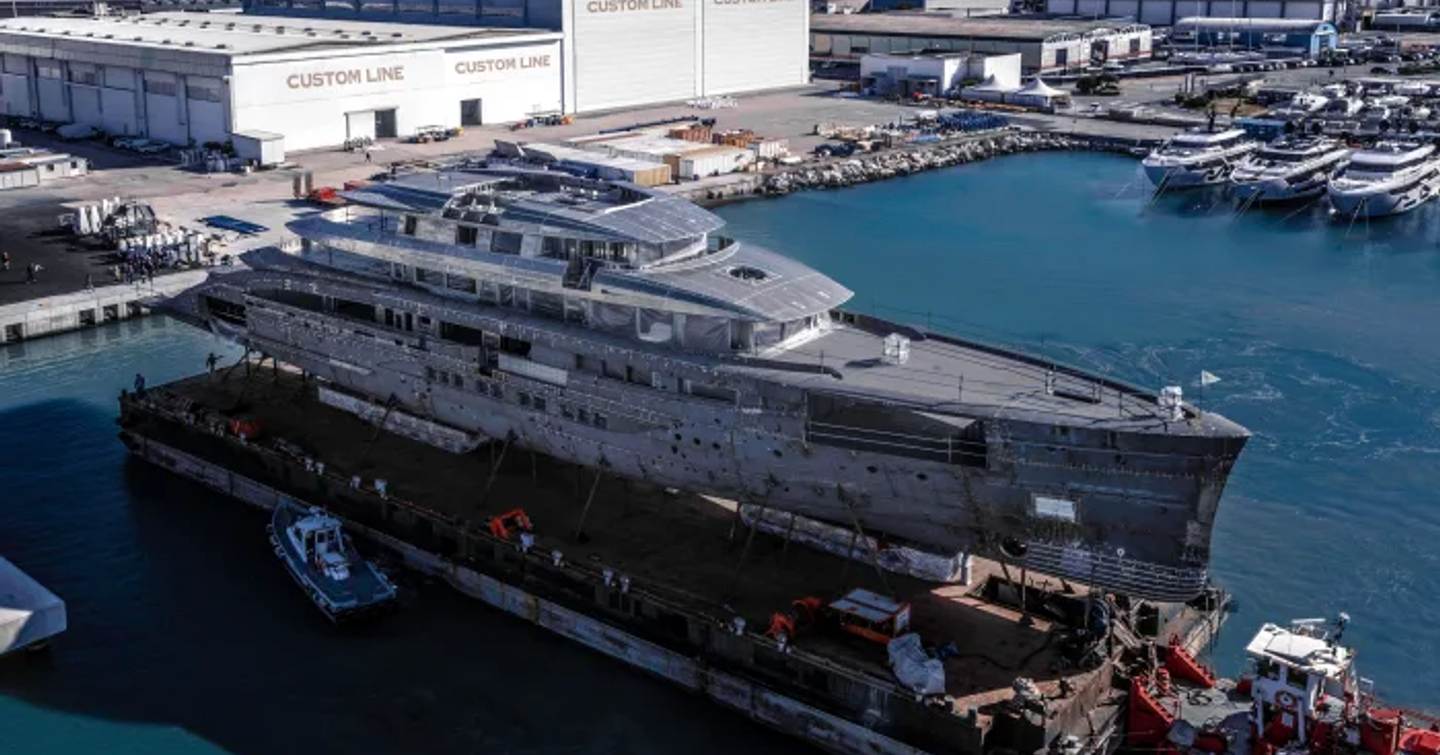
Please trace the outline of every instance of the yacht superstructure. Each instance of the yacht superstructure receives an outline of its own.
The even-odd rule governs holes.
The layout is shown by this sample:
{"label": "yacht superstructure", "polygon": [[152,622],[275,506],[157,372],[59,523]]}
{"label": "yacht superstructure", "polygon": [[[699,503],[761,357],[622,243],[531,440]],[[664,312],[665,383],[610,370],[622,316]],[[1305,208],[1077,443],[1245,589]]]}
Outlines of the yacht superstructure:
{"label": "yacht superstructure", "polygon": [[1348,163],[1350,152],[1344,145],[1332,139],[1303,137],[1281,139],[1263,146],[1244,157],[1231,174],[1230,181],[1233,193],[1243,202],[1276,202],[1316,197],[1324,192],[1330,179]]}
{"label": "yacht superstructure", "polygon": [[306,247],[298,257],[271,250],[248,256],[248,269],[215,275],[176,305],[253,349],[299,367],[338,390],[470,435],[501,441],[621,476],[782,509],[936,550],[989,552],[1037,570],[1145,596],[1182,600],[1206,584],[1210,535],[1224,483],[1249,434],[1237,424],[1183,403],[1178,387],[1157,394],[1014,351],[845,310],[852,291],[809,267],[757,246],[722,236],[723,220],[685,200],[638,187],[549,172],[479,169],[413,175],[344,193],[352,205],[300,219],[289,225]]}
{"label": "yacht superstructure", "polygon": [[1143,160],[1143,167],[1148,178],[1160,190],[1215,185],[1225,181],[1238,161],[1258,145],[1241,128],[1219,131],[1188,131],[1177,134]]}
{"label": "yacht superstructure", "polygon": [[1408,212],[1432,199],[1440,188],[1440,162],[1434,145],[1399,142],[1380,142],[1372,147],[1354,152],[1348,166],[1329,182],[1328,195],[1334,212],[1342,219],[1371,218]]}

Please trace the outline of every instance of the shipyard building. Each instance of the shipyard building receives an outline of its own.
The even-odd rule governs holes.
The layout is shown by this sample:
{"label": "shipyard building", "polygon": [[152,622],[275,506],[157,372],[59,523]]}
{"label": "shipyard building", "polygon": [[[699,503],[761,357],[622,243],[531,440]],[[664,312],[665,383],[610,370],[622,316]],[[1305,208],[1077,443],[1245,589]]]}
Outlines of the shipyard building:
{"label": "shipyard building", "polygon": [[1337,23],[1347,18],[1351,8],[1350,0],[1046,0],[1046,13],[1090,17],[1129,17],[1141,23],[1157,26],[1170,26],[1187,17],[1206,17],[1279,18],[1330,22]]}
{"label": "shipyard building", "polygon": [[1022,69],[1028,73],[1048,73],[1082,69],[1097,62],[1143,60],[1152,55],[1152,32],[1149,26],[1125,22],[1025,17],[959,18],[945,15],[913,13],[882,14],[817,14],[811,18],[811,55],[818,60],[859,62],[866,54],[900,54],[946,52],[997,55],[1020,53]]}
{"label": "shipyard building", "polygon": [[282,134],[287,151],[334,146],[354,137],[406,137],[429,125],[448,128],[510,122],[541,114],[593,112],[802,85],[808,81],[808,4],[799,0],[507,0],[447,4],[444,0],[323,2],[269,0],[251,3],[244,14],[160,13],[129,17],[0,19],[0,113],[61,123],[85,123],[114,135],[140,136],[183,145],[227,141],[234,133],[256,131]]}

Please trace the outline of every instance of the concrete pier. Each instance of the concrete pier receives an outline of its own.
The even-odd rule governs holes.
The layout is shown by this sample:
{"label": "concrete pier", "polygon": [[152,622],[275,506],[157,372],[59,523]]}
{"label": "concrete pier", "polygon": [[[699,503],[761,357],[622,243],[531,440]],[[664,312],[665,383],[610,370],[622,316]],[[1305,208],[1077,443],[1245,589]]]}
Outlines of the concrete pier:
{"label": "concrete pier", "polygon": [[94,326],[146,314],[153,302],[175,294],[202,281],[209,272],[205,270],[190,270],[156,277],[152,282],[98,286],[88,290],[52,295],[0,305],[0,343],[12,343]]}

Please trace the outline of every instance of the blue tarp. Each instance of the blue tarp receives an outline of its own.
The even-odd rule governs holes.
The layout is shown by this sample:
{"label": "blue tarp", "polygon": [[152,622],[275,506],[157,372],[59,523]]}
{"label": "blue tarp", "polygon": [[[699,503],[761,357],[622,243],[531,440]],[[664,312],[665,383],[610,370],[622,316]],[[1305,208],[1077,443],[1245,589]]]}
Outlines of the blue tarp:
{"label": "blue tarp", "polygon": [[229,230],[248,235],[255,235],[269,230],[267,227],[225,215],[216,215],[200,219],[208,226]]}

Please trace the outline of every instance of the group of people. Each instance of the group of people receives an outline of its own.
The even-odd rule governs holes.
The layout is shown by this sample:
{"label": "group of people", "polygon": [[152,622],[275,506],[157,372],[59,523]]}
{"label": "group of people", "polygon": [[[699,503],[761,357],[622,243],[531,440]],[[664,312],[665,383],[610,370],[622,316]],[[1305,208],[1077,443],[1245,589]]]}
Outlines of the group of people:
{"label": "group of people", "polygon": [[[37,283],[39,279],[39,273],[43,270],[43,266],[35,262],[31,262],[26,264],[26,283]],[[0,268],[7,272],[12,268],[13,260],[9,252],[0,252]]]}
{"label": "group of people", "polygon": [[124,255],[120,263],[111,267],[112,276],[117,283],[123,282],[127,284],[139,282],[146,282],[153,283],[155,274],[160,268],[169,264],[173,264],[173,260],[167,259],[170,254],[161,250],[132,250]]}

